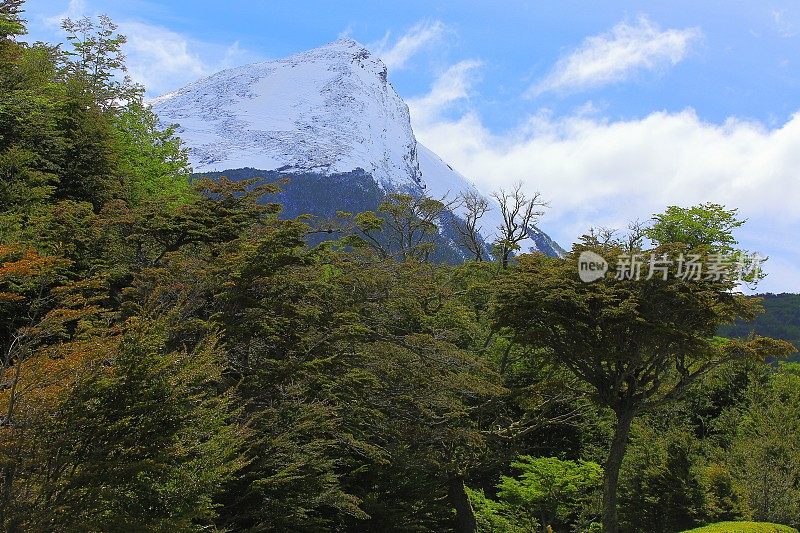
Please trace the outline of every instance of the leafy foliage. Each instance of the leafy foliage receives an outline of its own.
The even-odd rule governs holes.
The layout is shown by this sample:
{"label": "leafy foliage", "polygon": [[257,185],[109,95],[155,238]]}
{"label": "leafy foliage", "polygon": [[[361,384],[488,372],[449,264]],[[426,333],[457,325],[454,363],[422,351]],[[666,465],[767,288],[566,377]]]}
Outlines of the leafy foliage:
{"label": "leafy foliage", "polygon": [[707,246],[711,246],[717,251],[723,253],[731,253],[737,242],[733,235],[734,230],[742,226],[746,221],[737,218],[737,209],[727,209],[722,205],[711,203],[706,203],[686,208],[675,206],[669,206],[663,213],[655,215],[653,224],[644,231],[645,236],[658,245],[674,243],[680,243],[691,249]]}
{"label": "leafy foliage", "polygon": [[[124,71],[123,38],[109,19],[66,21],[71,49],[16,41],[25,32],[20,0],[1,0],[0,7],[0,528],[6,531],[529,531],[542,526],[597,531],[599,477],[621,471],[622,529],[668,531],[710,521],[747,517],[798,524],[797,367],[759,364],[788,350],[787,344],[757,336],[727,341],[713,336],[721,322],[754,316],[760,302],[735,296],[724,283],[611,282],[591,285],[576,282],[573,260],[533,256],[509,259],[527,225],[539,216],[539,197],[509,200],[500,262],[489,261],[475,235],[481,202],[461,233],[476,262],[436,264],[458,252],[437,250],[440,226],[456,223],[441,200],[364,189],[362,199],[383,201],[372,211],[337,215],[338,228],[321,239],[298,203],[282,214],[281,189],[315,184],[313,175],[291,183],[244,168],[231,177],[193,178],[174,127],[162,127]],[[726,232],[738,225],[733,211],[707,205],[690,211],[670,210],[655,223],[652,237],[668,248],[733,246]],[[603,457],[610,446],[623,451],[632,424],[631,452]]]}
{"label": "leafy foliage", "polygon": [[[744,338],[754,333],[760,335],[789,341],[796,347],[800,347],[800,295],[784,293],[780,294],[768,294],[759,295],[764,308],[764,313],[760,314],[752,321],[737,321],[733,324],[720,327],[719,334],[728,337]],[[797,358],[800,354],[796,351],[793,357]]]}
{"label": "leafy foliage", "polygon": [[580,461],[563,461],[556,458],[536,458],[524,456],[510,465],[520,472],[519,478],[503,476],[498,486],[498,495],[513,511],[516,516],[524,516],[529,513],[537,518],[541,524],[564,527],[570,523],[583,522],[583,527],[590,527],[587,523],[592,517],[592,507],[598,515],[599,508],[597,496],[602,482],[602,468],[596,463]]}

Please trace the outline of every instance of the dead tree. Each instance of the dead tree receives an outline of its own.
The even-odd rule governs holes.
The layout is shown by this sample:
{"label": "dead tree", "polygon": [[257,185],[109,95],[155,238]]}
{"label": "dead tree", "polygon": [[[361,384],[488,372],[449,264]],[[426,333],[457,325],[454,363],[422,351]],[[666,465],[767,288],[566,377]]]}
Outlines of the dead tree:
{"label": "dead tree", "polygon": [[454,226],[458,234],[457,244],[468,251],[472,259],[479,262],[486,259],[486,254],[485,245],[481,233],[482,228],[480,225],[481,218],[490,210],[489,201],[479,193],[475,191],[465,191],[460,194],[458,200],[464,211],[463,217],[454,221]]}
{"label": "dead tree", "polygon": [[495,249],[503,267],[506,268],[513,253],[521,248],[519,243],[528,237],[528,231],[531,226],[535,225],[543,214],[542,208],[547,207],[547,203],[542,201],[540,192],[535,192],[530,198],[522,191],[522,183],[518,181],[511,190],[500,189],[491,195],[499,204],[502,220],[499,230],[499,234],[494,243]]}

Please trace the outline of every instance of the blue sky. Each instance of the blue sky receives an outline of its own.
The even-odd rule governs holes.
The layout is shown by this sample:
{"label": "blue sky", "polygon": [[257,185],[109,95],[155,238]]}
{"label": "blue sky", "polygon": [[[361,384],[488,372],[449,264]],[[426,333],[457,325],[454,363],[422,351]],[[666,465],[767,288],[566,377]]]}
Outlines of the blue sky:
{"label": "blue sky", "polygon": [[411,107],[413,125],[418,138],[486,191],[518,181],[550,198],[551,208],[541,225],[565,245],[591,225],[624,226],[626,220],[646,217],[668,205],[715,201],[738,208],[750,221],[740,236],[744,246],[771,256],[761,290],[800,292],[800,116],[794,117],[800,109],[800,1],[596,1],[324,2],[164,1],[30,0],[26,7],[32,39],[59,40],[58,18],[108,13],[129,37],[128,52],[131,74],[147,84],[152,97],[222,68],[292,54],[347,35],[368,46],[386,61],[393,85]]}

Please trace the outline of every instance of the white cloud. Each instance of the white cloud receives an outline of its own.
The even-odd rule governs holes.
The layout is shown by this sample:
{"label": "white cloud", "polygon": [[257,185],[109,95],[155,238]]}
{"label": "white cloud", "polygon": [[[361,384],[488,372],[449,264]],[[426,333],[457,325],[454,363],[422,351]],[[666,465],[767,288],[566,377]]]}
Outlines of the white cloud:
{"label": "white cloud", "polygon": [[445,25],[439,21],[420,22],[415,25],[390,46],[389,41],[390,36],[388,32],[381,41],[374,43],[371,47],[389,69],[394,70],[403,68],[408,60],[425,46],[435,42],[442,38],[446,29]]}
{"label": "white cloud", "polygon": [[407,101],[412,113],[418,120],[431,121],[438,117],[442,111],[452,103],[464,99],[468,96],[472,81],[471,74],[482,64],[476,60],[466,60],[453,65],[437,78],[430,92],[424,97],[408,99]]}
{"label": "white cloud", "polygon": [[86,15],[87,7],[85,0],[70,0],[66,9],[66,10],[58,14],[44,18],[42,23],[49,28],[58,28],[61,26],[61,22],[66,18],[74,19],[78,19]]}
{"label": "white cloud", "polygon": [[[761,124],[732,118],[721,124],[705,122],[690,108],[681,112],[655,112],[641,118],[610,122],[580,108],[568,116],[553,116],[545,111],[527,118],[519,128],[501,135],[491,132],[474,111],[450,120],[442,113],[453,101],[442,88],[451,84],[439,81],[428,96],[412,101],[412,105],[427,101],[431,106],[410,105],[416,138],[474,181],[485,194],[523,179],[529,192],[540,191],[552,204],[543,221],[543,227],[566,247],[591,226],[624,227],[629,220],[645,219],[673,204],[686,206],[711,201],[739,208],[742,215],[750,220],[741,235],[744,246],[775,258],[776,271],[761,289],[800,290],[800,252],[797,248],[797,230],[800,225],[800,150],[800,112],[779,127],[770,129]],[[469,82],[461,79],[459,87]]]}
{"label": "white cloud", "polygon": [[786,17],[786,13],[784,11],[775,9],[771,12],[772,18],[779,35],[782,37],[787,38],[794,36],[796,32],[794,24]]}
{"label": "white cloud", "polygon": [[[193,39],[185,35],[163,27],[136,20],[115,19],[119,32],[128,38],[123,48],[129,73],[133,79],[146,87],[148,97],[153,97],[178,88],[201,77],[226,68],[260,60],[259,56],[243,48],[238,41],[231,43],[217,43]],[[85,0],[70,0],[65,10],[62,3],[56,9],[48,5],[39,5],[39,11],[33,13],[32,20],[38,23],[31,26],[31,40],[39,39],[51,42],[65,41],[65,34],[60,28],[63,18],[79,19],[84,16],[95,17],[99,12],[97,2],[90,3]],[[57,9],[64,10],[54,15],[50,15]]]}
{"label": "white cloud", "polygon": [[692,42],[702,34],[698,28],[660,30],[658,26],[642,15],[634,24],[625,21],[621,22],[605,33],[587,38],[577,50],[559,60],[553,69],[546,77],[531,88],[528,95],[535,96],[548,91],[562,92],[572,92],[626,80],[641,70],[653,70],[676,64],[686,57]]}
{"label": "white cloud", "polygon": [[168,89],[173,85],[191,81],[207,73],[209,69],[197,53],[190,50],[191,46],[187,38],[173,31],[139,22],[122,22],[120,26],[120,32],[127,36],[128,41],[125,47],[129,72],[133,79],[145,85],[150,93],[158,93]]}
{"label": "white cloud", "polygon": [[128,41],[124,49],[126,54],[129,73],[134,80],[145,85],[149,96],[155,96],[178,88],[203,76],[211,74],[219,70],[258,60],[257,56],[242,48],[238,41],[228,45],[203,42],[191,39],[181,34],[165,28],[135,21],[119,22],[119,31],[127,36]]}

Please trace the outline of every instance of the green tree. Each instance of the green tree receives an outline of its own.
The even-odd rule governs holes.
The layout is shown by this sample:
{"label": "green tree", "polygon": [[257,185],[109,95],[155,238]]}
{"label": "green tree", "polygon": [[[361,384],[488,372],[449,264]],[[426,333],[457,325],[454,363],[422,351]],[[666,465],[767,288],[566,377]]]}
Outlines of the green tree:
{"label": "green tree", "polygon": [[175,135],[175,126],[162,128],[155,113],[137,96],[115,118],[115,130],[120,153],[120,172],[125,175],[129,190],[129,201],[133,206],[148,201],[164,201],[176,206],[194,200],[196,196],[190,182],[191,173],[188,161],[187,151]]}
{"label": "green tree", "polygon": [[401,193],[389,193],[384,201],[379,204],[377,212],[369,211],[357,214],[353,219],[355,231],[346,243],[358,246],[369,247],[382,258],[394,258],[400,261],[411,259],[428,261],[435,249],[435,237],[438,232],[437,222],[448,207],[443,200],[434,199],[423,195],[417,196]]}
{"label": "green tree", "polygon": [[[618,476],[633,419],[642,412],[668,403],[681,396],[692,383],[711,369],[731,360],[764,360],[768,357],[782,357],[794,350],[788,343],[762,338],[721,342],[713,337],[718,326],[736,319],[753,317],[756,310],[752,301],[731,292],[736,282],[725,279],[706,279],[697,281],[679,278],[674,272],[668,279],[618,279],[610,276],[593,283],[583,283],[578,277],[578,255],[587,249],[611,259],[632,252],[611,244],[602,245],[591,241],[577,246],[565,260],[537,255],[520,258],[520,267],[500,281],[495,306],[495,314],[498,325],[510,328],[519,340],[541,349],[591,387],[595,401],[611,409],[616,417],[616,425],[605,466],[603,526],[606,532],[618,532],[617,503]],[[632,250],[639,253],[673,254],[686,248],[680,245],[664,245],[651,251]]]}
{"label": "green tree", "polygon": [[[200,194],[186,193],[188,180],[185,159],[171,131],[158,128],[151,112],[141,105],[140,90],[116,78],[124,66],[118,53],[121,42],[109,20],[101,20],[97,34],[90,23],[82,26],[85,35],[72,34],[76,55],[66,57],[56,46],[16,43],[10,35],[21,35],[20,2],[3,2],[0,44],[0,344],[3,366],[0,375],[0,528],[11,531],[95,529],[188,530],[211,525],[216,516],[215,494],[238,467],[238,434],[243,434],[224,376],[226,357],[213,325],[206,320],[184,321],[196,284],[173,288],[169,300],[161,290],[139,295],[128,286],[166,255],[184,248],[188,254],[246,228],[247,217],[226,210],[230,200],[219,187],[219,197],[193,207],[187,205]],[[160,185],[167,191],[149,202],[144,196]]]}
{"label": "green tree", "polygon": [[529,456],[523,456],[510,465],[521,473],[516,477],[503,476],[498,486],[498,497],[518,516],[525,516],[529,514],[536,518],[545,532],[549,525],[559,529],[575,523],[582,514],[591,516],[591,506],[598,510],[598,506],[592,504],[594,499],[593,495],[602,485],[602,468],[596,463],[580,461],[566,461],[555,458],[536,458]]}
{"label": "green tree", "polygon": [[127,69],[122,47],[127,41],[126,37],[115,32],[118,28],[108,16],[100,15],[97,21],[84,17],[76,21],[67,18],[62,21],[62,28],[67,34],[67,39],[73,48],[65,53],[64,70],[70,78],[77,80],[93,95],[94,102],[103,112],[123,106],[141,96],[143,88],[132,81],[125,73]]}
{"label": "green tree", "polygon": [[622,467],[620,485],[621,529],[632,532],[646,530],[654,533],[681,531],[700,525],[706,515],[706,500],[705,489],[699,466],[698,441],[683,428],[663,429],[647,425],[644,417],[633,427],[631,442]]}
{"label": "green tree", "polygon": [[645,229],[644,234],[656,244],[682,243],[691,249],[703,246],[712,246],[717,250],[724,253],[734,252],[734,246],[738,244],[733,234],[734,230],[742,226],[746,221],[738,218],[738,209],[726,209],[723,205],[712,203],[706,203],[686,208],[675,206],[670,206],[662,213],[654,216],[652,225]]}
{"label": "green tree", "polygon": [[748,391],[750,405],[744,411],[730,443],[728,461],[740,486],[745,494],[754,519],[790,525],[794,527],[800,526],[800,441],[797,437],[800,429],[800,364],[790,363],[783,365],[771,375],[766,383],[753,383]]}
{"label": "green tree", "polygon": [[56,172],[62,134],[55,123],[65,92],[65,85],[55,82],[57,53],[54,48],[43,45],[28,45],[9,40],[0,40],[0,149],[0,238],[7,244],[23,226],[28,215],[51,197],[58,179]]}
{"label": "green tree", "polygon": [[513,514],[504,503],[488,499],[482,490],[467,489],[470,500],[475,508],[476,520],[476,531],[480,533],[527,533],[540,529],[540,524],[530,515],[523,517]]}
{"label": "green tree", "polygon": [[141,322],[133,319],[108,369],[99,367],[79,383],[58,410],[42,438],[47,448],[56,454],[49,466],[52,470],[42,490],[44,495],[34,521],[28,527],[65,530],[79,529],[124,531],[203,530],[216,516],[213,498],[238,467],[239,434],[232,423],[233,413],[230,395],[218,395],[215,384],[220,381],[222,368],[219,349],[212,335],[190,349],[169,350],[164,320],[151,315]]}
{"label": "green tree", "polygon": [[[27,31],[21,17],[23,0],[3,0],[0,3],[0,41],[6,41],[12,39],[16,36],[25,35]],[[0,43],[0,47],[4,46]]]}

